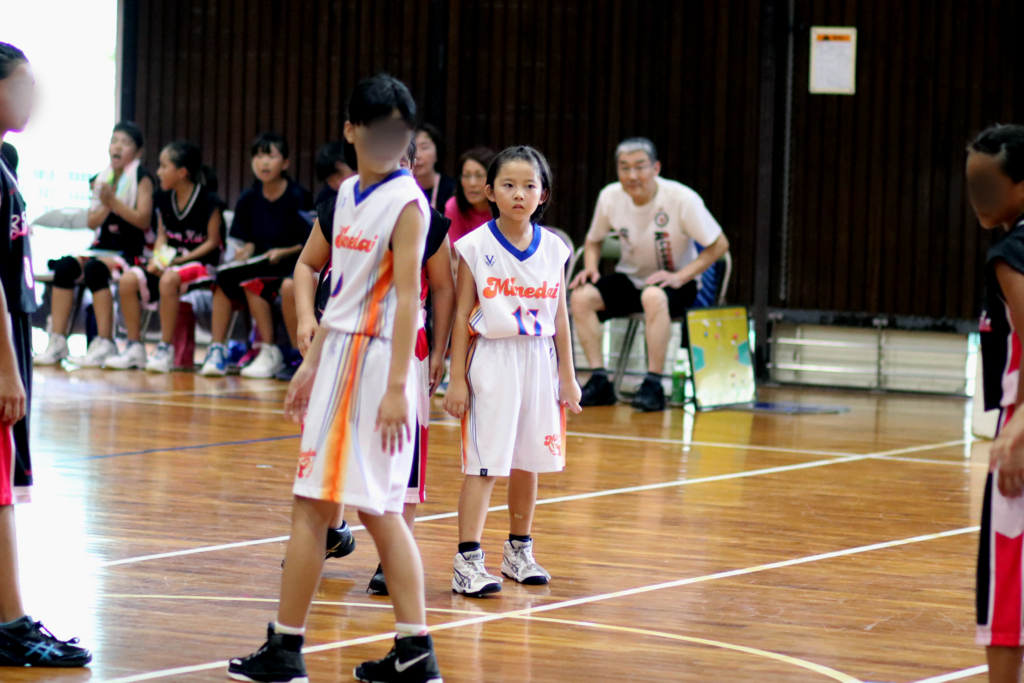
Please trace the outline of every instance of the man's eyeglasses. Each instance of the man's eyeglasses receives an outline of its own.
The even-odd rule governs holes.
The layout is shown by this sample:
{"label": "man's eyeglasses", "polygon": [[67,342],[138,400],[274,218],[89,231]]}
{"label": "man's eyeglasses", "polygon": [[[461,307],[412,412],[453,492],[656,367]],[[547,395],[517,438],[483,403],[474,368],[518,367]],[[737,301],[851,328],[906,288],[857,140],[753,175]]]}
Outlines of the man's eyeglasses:
{"label": "man's eyeglasses", "polygon": [[618,166],[618,172],[625,175],[635,172],[638,174],[642,174],[652,168],[652,164],[648,163],[644,163],[635,166],[621,165]]}

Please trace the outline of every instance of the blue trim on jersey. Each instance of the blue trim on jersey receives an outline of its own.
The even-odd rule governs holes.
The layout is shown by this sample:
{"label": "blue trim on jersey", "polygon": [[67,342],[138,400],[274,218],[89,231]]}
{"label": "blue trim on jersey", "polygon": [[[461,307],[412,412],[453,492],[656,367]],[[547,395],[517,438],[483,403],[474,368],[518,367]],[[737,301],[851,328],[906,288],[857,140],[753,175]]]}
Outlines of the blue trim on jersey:
{"label": "blue trim on jersey", "polygon": [[403,168],[399,168],[391,173],[379,182],[367,188],[365,192],[361,192],[359,186],[359,180],[357,180],[354,186],[354,191],[355,203],[357,206],[371,194],[376,189],[394,178],[402,176],[412,176],[411,172]]}
{"label": "blue trim on jersey", "polygon": [[487,224],[497,241],[511,254],[521,261],[525,261],[536,252],[540,245],[542,229],[536,224],[531,224],[533,228],[533,235],[531,243],[525,251],[521,251],[509,242],[501,232],[496,224],[496,220],[492,220]]}

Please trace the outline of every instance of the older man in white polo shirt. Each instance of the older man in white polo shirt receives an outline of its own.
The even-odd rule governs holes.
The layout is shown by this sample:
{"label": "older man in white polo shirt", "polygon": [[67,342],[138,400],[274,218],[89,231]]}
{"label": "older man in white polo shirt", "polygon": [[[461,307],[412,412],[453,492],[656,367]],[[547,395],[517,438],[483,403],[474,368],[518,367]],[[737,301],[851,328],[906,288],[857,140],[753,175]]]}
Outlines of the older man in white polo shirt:
{"label": "older man in white polo shirt", "polygon": [[[619,182],[608,185],[601,191],[584,249],[584,269],[572,280],[572,310],[578,337],[594,373],[583,389],[582,406],[609,405],[615,403],[614,389],[602,362],[601,323],[608,319],[644,312],[649,371],[633,401],[633,407],[645,411],[664,411],[665,397],[661,382],[671,330],[671,318],[682,316],[697,297],[700,276],[728,251],[730,243],[696,191],[676,181],[661,178],[655,145],[647,138],[631,138],[622,142],[615,151]],[[619,236],[622,254],[614,274],[600,278],[598,267],[604,239],[612,232]],[[698,255],[697,244],[704,248]]]}

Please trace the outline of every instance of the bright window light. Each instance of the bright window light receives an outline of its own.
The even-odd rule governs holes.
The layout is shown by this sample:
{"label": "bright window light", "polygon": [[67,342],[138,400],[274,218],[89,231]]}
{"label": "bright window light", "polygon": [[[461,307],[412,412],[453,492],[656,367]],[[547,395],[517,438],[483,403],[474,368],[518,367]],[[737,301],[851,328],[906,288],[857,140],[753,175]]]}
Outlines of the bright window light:
{"label": "bright window light", "polygon": [[117,0],[38,0],[34,2],[5,3],[0,30],[0,41],[10,43],[21,49],[31,62],[37,85],[37,103],[25,132],[7,135],[4,140],[16,146],[20,157],[18,174],[30,221],[50,210],[68,207],[87,207],[89,202],[88,178],[108,166],[107,146],[115,118]]}

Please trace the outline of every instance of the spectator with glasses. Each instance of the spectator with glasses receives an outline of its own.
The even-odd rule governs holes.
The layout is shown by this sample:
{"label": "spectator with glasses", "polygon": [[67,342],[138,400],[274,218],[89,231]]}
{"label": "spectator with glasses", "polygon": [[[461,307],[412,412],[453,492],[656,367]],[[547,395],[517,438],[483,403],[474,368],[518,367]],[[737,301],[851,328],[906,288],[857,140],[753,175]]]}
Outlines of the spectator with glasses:
{"label": "spectator with glasses", "polygon": [[[728,251],[730,243],[696,191],[676,181],[661,178],[655,145],[647,138],[631,138],[620,143],[615,154],[619,181],[604,188],[599,196],[594,217],[586,238],[583,270],[571,281],[571,307],[577,334],[593,373],[583,389],[581,406],[612,405],[616,400],[613,385],[604,366],[601,338],[601,323],[612,318],[644,313],[649,370],[633,401],[633,407],[646,412],[665,410],[665,399],[662,378],[673,318],[682,316],[696,299],[701,275]],[[621,257],[614,274],[601,277],[598,270],[604,238],[614,233],[621,239]],[[698,255],[697,244],[704,248]]]}
{"label": "spectator with glasses", "polygon": [[491,209],[484,191],[488,167],[496,155],[493,151],[485,147],[476,147],[465,152],[459,159],[460,178],[455,190],[455,195],[448,200],[444,207],[444,214],[451,222],[449,237],[452,244],[478,227],[493,219]]}

